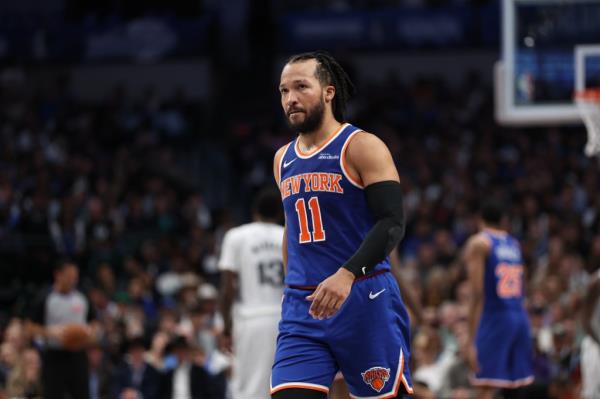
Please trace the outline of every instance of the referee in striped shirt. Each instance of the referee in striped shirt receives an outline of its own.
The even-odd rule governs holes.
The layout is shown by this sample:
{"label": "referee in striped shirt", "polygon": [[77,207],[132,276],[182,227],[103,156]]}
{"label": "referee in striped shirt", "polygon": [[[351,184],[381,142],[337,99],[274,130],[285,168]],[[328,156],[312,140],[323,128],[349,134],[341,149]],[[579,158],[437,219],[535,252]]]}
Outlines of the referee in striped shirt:
{"label": "referee in striped shirt", "polygon": [[77,288],[79,273],[77,265],[71,261],[63,260],[57,264],[54,273],[54,282],[50,288],[42,292],[33,305],[28,325],[30,334],[42,339],[42,381],[45,399],[89,399],[89,374],[87,357],[85,347],[67,349],[63,344],[63,333],[65,326],[72,324],[78,324],[89,327],[88,332],[91,338],[95,329],[93,310],[88,300]]}

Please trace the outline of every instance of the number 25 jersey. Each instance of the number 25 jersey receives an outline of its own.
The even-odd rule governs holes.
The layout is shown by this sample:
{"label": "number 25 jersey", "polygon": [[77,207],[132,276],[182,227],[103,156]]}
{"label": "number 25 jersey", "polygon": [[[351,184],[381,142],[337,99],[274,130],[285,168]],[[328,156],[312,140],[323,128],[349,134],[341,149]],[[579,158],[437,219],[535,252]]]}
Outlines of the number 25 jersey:
{"label": "number 25 jersey", "polygon": [[485,266],[484,289],[485,293],[484,306],[484,311],[513,310],[523,311],[523,291],[524,271],[520,246],[517,240],[507,233],[503,232],[493,232],[485,229],[481,234],[487,239],[490,244],[490,252],[487,257]]}
{"label": "number 25 jersey", "polygon": [[[298,138],[287,145],[279,164],[280,178],[279,184],[286,218],[288,259],[285,283],[288,285],[314,287],[334,273],[356,252],[374,223],[368,207],[361,183],[358,177],[350,175],[346,167],[345,156],[346,147],[354,135],[361,130],[349,124],[343,124],[324,144],[310,152],[304,152],[300,149]],[[389,261],[386,259],[375,266],[375,270],[390,270]]]}

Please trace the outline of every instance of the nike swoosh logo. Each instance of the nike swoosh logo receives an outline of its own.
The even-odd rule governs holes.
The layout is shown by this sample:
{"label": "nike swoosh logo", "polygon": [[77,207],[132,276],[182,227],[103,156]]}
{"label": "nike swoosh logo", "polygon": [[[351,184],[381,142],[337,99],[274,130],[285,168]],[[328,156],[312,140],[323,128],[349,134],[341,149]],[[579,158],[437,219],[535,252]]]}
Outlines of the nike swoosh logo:
{"label": "nike swoosh logo", "polygon": [[378,297],[379,295],[385,291],[385,288],[379,291],[374,294],[370,291],[369,295],[369,299],[373,300],[374,299]]}
{"label": "nike swoosh logo", "polygon": [[298,159],[296,158],[294,158],[294,159],[288,162],[286,161],[284,161],[283,166],[283,168],[286,168],[296,160]]}
{"label": "nike swoosh logo", "polygon": [[363,275],[366,275],[366,267],[362,267],[362,271]]}

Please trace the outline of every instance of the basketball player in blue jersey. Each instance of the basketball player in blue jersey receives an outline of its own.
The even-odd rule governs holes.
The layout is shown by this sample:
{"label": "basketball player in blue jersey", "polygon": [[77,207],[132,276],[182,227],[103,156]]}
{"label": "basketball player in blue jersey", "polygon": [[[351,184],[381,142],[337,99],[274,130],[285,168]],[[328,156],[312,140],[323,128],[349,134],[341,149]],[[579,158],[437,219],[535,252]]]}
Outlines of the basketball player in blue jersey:
{"label": "basketball player in blue jersey", "polygon": [[516,397],[518,393],[515,389],[533,383],[532,362],[532,350],[529,321],[528,316],[523,304],[524,269],[519,242],[506,232],[500,229],[503,213],[501,203],[492,200],[483,206],[481,211],[482,227],[481,232],[470,238],[465,247],[464,256],[472,289],[472,294],[469,317],[471,355],[469,360],[474,374],[471,383],[479,388],[478,398],[491,399],[498,388],[505,388],[504,398]]}
{"label": "basketball player in blue jersey", "polygon": [[282,106],[289,126],[298,134],[297,138],[277,152],[274,159],[274,176],[280,188],[286,219],[286,233],[283,246],[286,272],[282,314],[271,380],[271,394],[273,399],[322,399],[326,397],[337,370],[342,372],[352,396],[358,398],[397,398],[413,391],[408,368],[409,354],[409,320],[396,282],[390,271],[388,255],[403,237],[405,225],[399,177],[391,155],[385,144],[375,136],[344,122],[343,113],[352,85],[344,70],[330,55],[319,51],[291,57],[283,68],[279,87]]}

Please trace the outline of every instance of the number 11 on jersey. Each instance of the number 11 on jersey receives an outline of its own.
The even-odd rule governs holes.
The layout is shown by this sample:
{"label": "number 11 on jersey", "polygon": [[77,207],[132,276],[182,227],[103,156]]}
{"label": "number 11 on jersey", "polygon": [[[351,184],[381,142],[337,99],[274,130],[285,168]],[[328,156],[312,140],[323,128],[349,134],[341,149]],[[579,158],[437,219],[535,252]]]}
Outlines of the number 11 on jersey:
{"label": "number 11 on jersey", "polygon": [[313,242],[325,241],[326,238],[323,226],[319,202],[317,197],[311,197],[308,201],[308,205],[310,209],[312,224],[313,228],[312,235],[310,231],[309,232],[307,211],[305,201],[303,198],[298,199],[294,205],[298,215],[300,231],[299,236],[299,242],[303,244]]}

